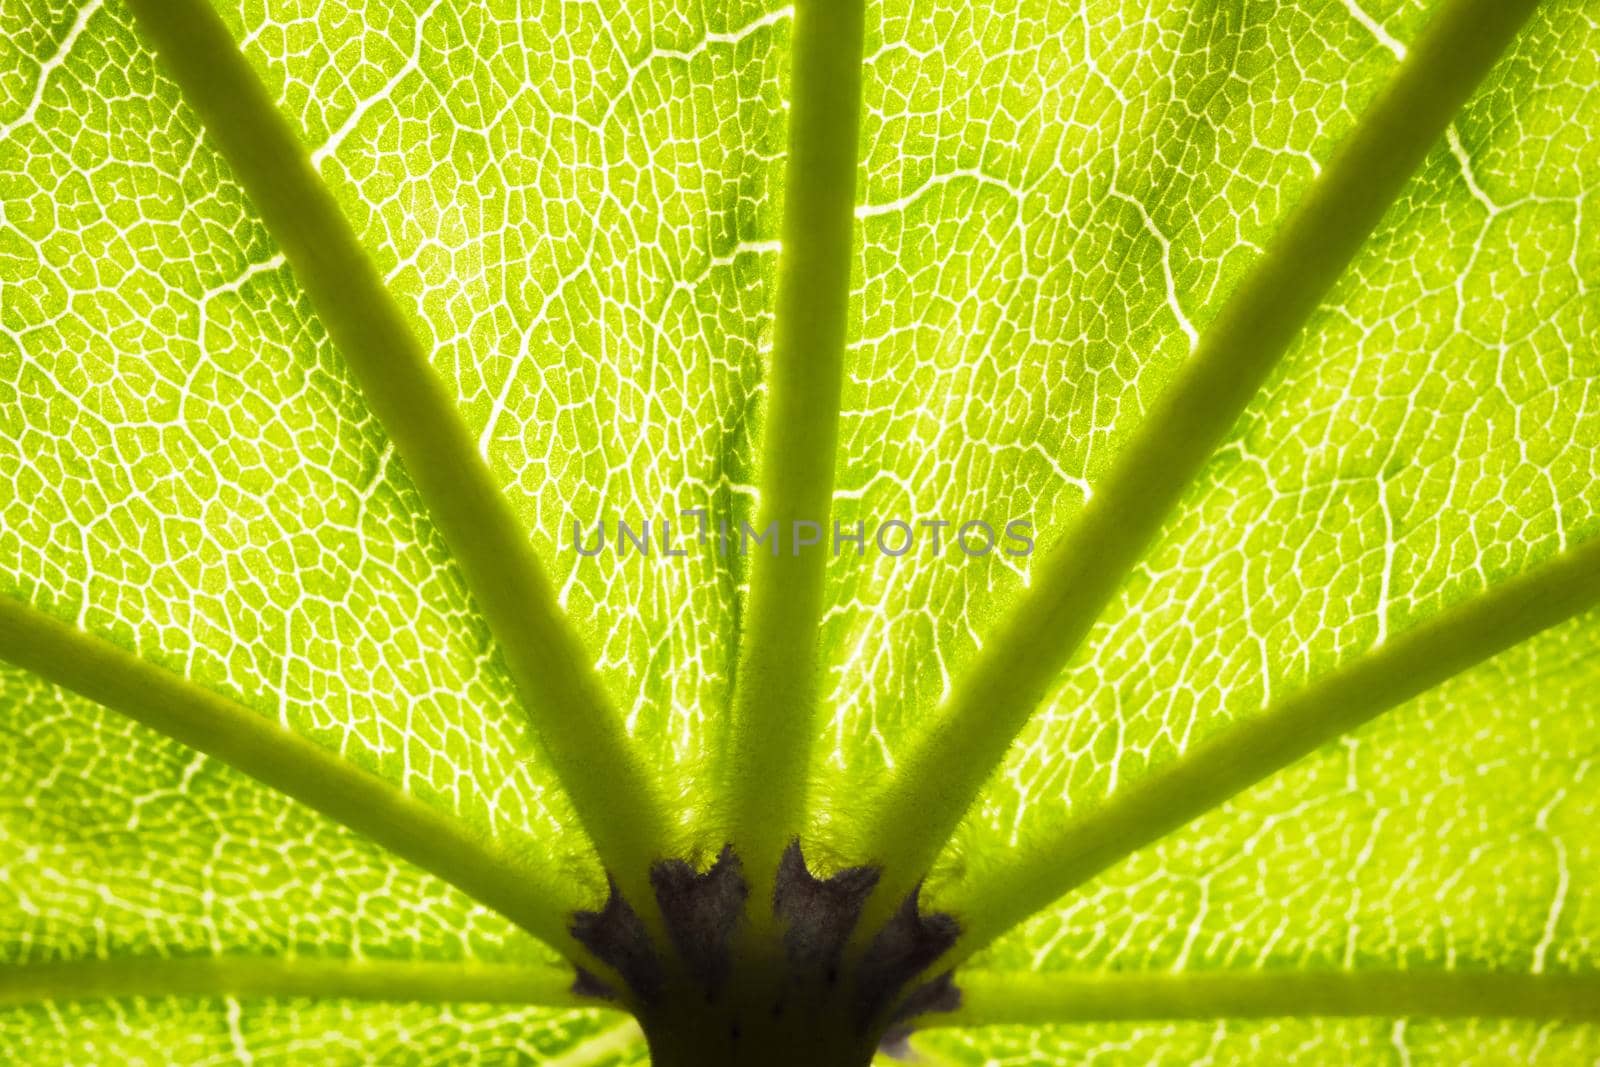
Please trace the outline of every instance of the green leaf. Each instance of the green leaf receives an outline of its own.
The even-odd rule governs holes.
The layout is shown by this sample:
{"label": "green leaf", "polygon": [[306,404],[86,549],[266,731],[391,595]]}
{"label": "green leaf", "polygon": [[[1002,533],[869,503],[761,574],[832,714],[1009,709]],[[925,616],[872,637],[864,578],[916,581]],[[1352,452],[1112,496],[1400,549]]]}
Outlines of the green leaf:
{"label": "green leaf", "polygon": [[1408,1063],[1489,1067],[1506,1064],[1583,1062],[1593,1057],[1593,1026],[1559,1026],[1516,1020],[1422,1020],[1293,1018],[1264,1021],[1239,1020],[1035,1028],[1007,1027],[972,1032],[938,1031],[917,1044],[928,1067],[974,1067],[991,1063],[1080,1062],[1126,1065],[1219,1062],[1263,1067],[1286,1062]]}
{"label": "green leaf", "polygon": [[[877,887],[842,962],[846,986],[870,971],[875,935],[912,890],[960,926],[953,944],[907,974],[953,972],[964,1003],[914,1018],[911,1048],[929,1064],[1116,1062],[1573,1063],[1600,1055],[1594,991],[1600,972],[1600,656],[1600,255],[1600,24],[1586,0],[1341,0],[1167,6],[1037,0],[990,11],[938,0],[879,0],[861,9],[843,0],[695,5],[214,0],[24,0],[0,12],[0,667],[0,1059],[33,1062],[621,1063],[674,1062],[808,1062],[805,1041],[725,1055],[705,1035],[766,1005],[785,914],[769,908],[778,854],[796,838],[819,877],[866,865]],[[660,879],[678,859],[703,872],[727,843],[743,864],[731,993],[689,1022],[658,1006],[581,923],[628,899],[672,990],[698,972]],[[821,552],[740,559],[684,537],[691,507],[732,524],[808,518],[825,527]],[[686,556],[576,552],[573,525],[671,520]],[[971,556],[950,546],[956,525],[1029,520],[1038,553]],[[890,556],[871,541],[883,521],[945,520],[945,551]],[[830,522],[867,524],[866,554],[826,551]],[[842,1032],[846,1001],[822,999],[815,1046]],[[607,1007],[568,986],[576,965],[619,994]]]}
{"label": "green leaf", "polygon": [[563,1067],[613,1067],[646,1063],[635,1025],[610,1013],[551,1013],[498,1006],[377,1005],[334,1000],[283,1000],[244,1008],[240,1001],[177,998],[152,1001],[146,1008],[113,1001],[75,1003],[53,1013],[7,1017],[0,1039],[9,1048],[26,1051],[47,1063],[159,1062],[286,1065],[310,1062],[338,1067],[354,1067],[380,1060],[448,1065],[531,1062]]}

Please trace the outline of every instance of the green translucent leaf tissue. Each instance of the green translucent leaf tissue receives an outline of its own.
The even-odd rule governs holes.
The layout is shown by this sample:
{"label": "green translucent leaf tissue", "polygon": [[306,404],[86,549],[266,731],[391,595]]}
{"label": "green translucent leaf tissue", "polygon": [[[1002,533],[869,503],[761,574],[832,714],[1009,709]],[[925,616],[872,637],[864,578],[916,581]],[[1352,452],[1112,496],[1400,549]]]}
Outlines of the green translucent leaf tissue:
{"label": "green translucent leaf tissue", "polygon": [[1038,0],[992,10],[934,0],[602,4],[497,0],[17,0],[0,15],[0,1056],[28,1063],[957,1065],[1102,1063],[1579,1064],[1600,1049],[1600,31],[1588,0],[1313,0],[1146,5]]}

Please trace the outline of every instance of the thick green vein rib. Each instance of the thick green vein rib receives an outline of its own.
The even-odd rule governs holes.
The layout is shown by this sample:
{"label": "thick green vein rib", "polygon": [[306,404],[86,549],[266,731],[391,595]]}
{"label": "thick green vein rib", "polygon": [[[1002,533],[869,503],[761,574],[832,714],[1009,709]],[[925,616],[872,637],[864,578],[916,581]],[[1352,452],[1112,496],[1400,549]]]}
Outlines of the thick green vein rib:
{"label": "thick green vein rib", "polygon": [[620,715],[605,693],[578,638],[564,617],[526,535],[478,453],[472,437],[428,365],[427,354],[327,189],[314,172],[302,143],[272,103],[207,0],[129,0],[140,26],[171,73],[287,259],[403,461],[405,467],[460,567],[476,603],[494,634],[522,700],[589,836],[619,883],[643,894],[645,870],[666,837],[666,812],[656,784],[631,747]]}
{"label": "thick green vein rib", "polygon": [[1455,606],[1298,691],[1239,726],[1220,733],[1108,799],[1103,806],[1064,823],[1047,837],[1029,840],[1013,857],[985,868],[939,901],[962,917],[968,930],[959,951],[964,957],[1133,852],[1187,823],[1326,743],[1543,630],[1600,604],[1600,537]]}
{"label": "thick green vein rib", "polygon": [[1004,1024],[1038,1026],[1060,1023],[1115,1021],[1334,1016],[1516,1018],[1559,1021],[1600,1021],[1600,975],[1542,975],[1446,972],[1422,973],[1400,972],[1105,975],[999,974],[976,972],[961,976],[962,1004],[956,1011],[920,1016],[918,1024],[927,1027],[967,1027]]}
{"label": "thick green vein rib", "polygon": [[221,957],[182,959],[157,958],[50,962],[0,966],[0,1005],[45,1001],[140,996],[276,998],[293,997],[444,1003],[506,1003],[550,1007],[604,1007],[608,1004],[572,993],[572,972],[552,967],[450,963]]}
{"label": "thick green vein rib", "polygon": [[922,876],[977,794],[1176,504],[1421,160],[1536,4],[1536,0],[1446,0],[1408,56],[1200,340],[1194,353],[1094,491],[1092,499],[1034,572],[1028,592],[980,652],[931,722],[912,742],[865,818],[860,847],[886,866],[881,906],[890,906]]}
{"label": "thick green vein rib", "polygon": [[80,694],[226,764],[363,835],[392,852],[448,882],[565,954],[577,951],[566,930],[566,917],[582,900],[575,887],[516,858],[380,778],[345,761],[307,739],[281,727],[255,711],[177,677],[109,643],[72,628],[7,597],[0,597],[0,657],[50,682]]}
{"label": "thick green vein rib", "polygon": [[865,0],[801,0],[795,6],[782,243],[778,272],[773,346],[766,380],[758,527],[778,526],[780,552],[755,554],[721,782],[733,840],[762,900],[787,837],[799,832],[816,728],[818,630],[823,606],[824,569],[831,554],[831,504],[849,299]]}

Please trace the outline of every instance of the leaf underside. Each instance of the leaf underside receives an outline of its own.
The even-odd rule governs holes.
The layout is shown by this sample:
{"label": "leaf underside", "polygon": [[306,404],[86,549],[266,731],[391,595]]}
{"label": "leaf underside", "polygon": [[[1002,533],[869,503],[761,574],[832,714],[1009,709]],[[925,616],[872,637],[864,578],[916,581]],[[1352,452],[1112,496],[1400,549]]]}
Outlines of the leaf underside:
{"label": "leaf underside", "polygon": [[[740,640],[798,611],[817,670],[771,690],[816,719],[809,763],[763,749],[811,814],[794,830],[828,874],[873,857],[862,799],[896,780],[947,696],[1039,578],[1043,557],[844,554],[827,562],[816,603],[762,609],[762,568],[701,550],[675,560],[573,552],[572,524],[679,517],[682,508],[755,523],[765,486],[773,359],[785,200],[803,200],[785,169],[795,10],[767,5],[218,2],[229,35],[297,137],[461,423],[463,451],[532,548],[557,625],[573,627],[575,684],[639,766],[637,803],[610,808],[581,774],[587,719],[554,738],[501,619],[479,606],[505,559],[475,564],[324,308],[121,0],[26,0],[0,11],[0,589],[0,664],[0,1059],[31,1062],[644,1063],[636,1024],[568,989],[567,899],[598,908],[614,861],[649,846],[708,867],[769,773],[729,781],[738,730]],[[972,930],[968,1001],[910,1042],[924,1062],[1577,1063],[1600,1058],[1596,946],[1600,944],[1600,612],[1582,608],[1600,576],[1600,208],[1600,20],[1583,0],[1545,0],[1426,157],[1161,524],[929,871],[922,897]],[[838,521],[1032,519],[1043,550],[1074,523],[1196,348],[1445,2],[1302,0],[1292,5],[1025,4],[991,12],[936,0],[869,4],[837,443],[799,458]],[[1171,831],[1136,806],[1177,771],[1390,655],[1427,690],[1248,788],[1207,795]],[[182,730],[191,701],[315,749],[384,805],[384,838],[294,774]],[[171,700],[138,712],[140,687],[95,689],[86,660],[133,661],[171,680]],[[1069,877],[1060,861],[1097,818],[1145,846]],[[1512,636],[1473,658],[1426,642],[1457,620]],[[1502,604],[1555,574],[1536,626]],[[518,870],[543,887],[523,912],[497,895]]]}

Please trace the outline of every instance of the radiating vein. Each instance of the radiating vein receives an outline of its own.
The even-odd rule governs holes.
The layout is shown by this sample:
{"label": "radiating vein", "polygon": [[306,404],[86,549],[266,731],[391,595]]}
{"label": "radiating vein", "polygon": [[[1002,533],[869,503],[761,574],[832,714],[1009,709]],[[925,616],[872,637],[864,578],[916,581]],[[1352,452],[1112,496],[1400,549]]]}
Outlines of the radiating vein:
{"label": "radiating vein", "polygon": [[532,965],[240,957],[99,959],[0,965],[0,1005],[45,1001],[124,997],[162,997],[323,998],[434,1003],[503,1003],[550,1007],[607,1007],[606,1003],[572,993],[572,972],[562,968]]}
{"label": "radiating vein", "polygon": [[1201,337],[1196,350],[1095,489],[1092,498],[1032,576],[1030,590],[981,650],[932,720],[912,742],[862,820],[857,846],[887,867],[873,909],[882,914],[920,878],[1170,512],[1443,130],[1536,5],[1537,0],[1448,0],[1249,274]]}
{"label": "radiating vein", "polygon": [[1600,538],[1596,538],[1450,608],[1278,701],[1258,715],[1203,742],[1109,798],[1102,806],[1028,841],[1008,858],[989,865],[939,901],[967,921],[967,934],[958,950],[964,957],[1128,855],[1197,818],[1249,787],[1334,739],[1550,627],[1600,605]]}
{"label": "radiating vein", "polygon": [[80,694],[226,764],[368,838],[402,858],[443,879],[566,955],[579,951],[566,931],[566,915],[584,902],[576,886],[515,856],[385,781],[239,703],[195,685],[105,641],[61,623],[9,597],[0,597],[0,657],[53,683]]}
{"label": "radiating vein", "polygon": [[[729,836],[739,850],[757,900],[767,899],[781,849],[800,826],[816,726],[818,635],[823,606],[824,570],[831,553],[831,510],[849,296],[862,71],[865,0],[800,0],[795,8],[782,241],[778,272],[773,346],[766,380],[758,529],[777,524],[779,552],[757,551],[752,564],[749,609],[743,629],[731,720],[720,779],[732,824]],[[802,548],[797,533],[817,543]]]}
{"label": "radiating vein", "polygon": [[961,976],[962,1004],[953,1012],[928,1014],[917,1021],[925,1028],[1153,1020],[1338,1016],[1511,1018],[1591,1022],[1600,1021],[1600,974],[1563,975],[1451,972],[1260,973],[1124,974],[965,973]]}
{"label": "radiating vein", "polygon": [[620,884],[644,898],[645,869],[667,836],[666,814],[657,784],[634,752],[620,715],[605,692],[575,632],[564,617],[525,532],[478,453],[472,437],[429,366],[426,352],[329,192],[310,165],[304,146],[271,101],[207,0],[130,0],[140,27],[180,86],[283,253],[396,448],[412,481],[448,544],[492,633],[553,764],[597,850]]}

